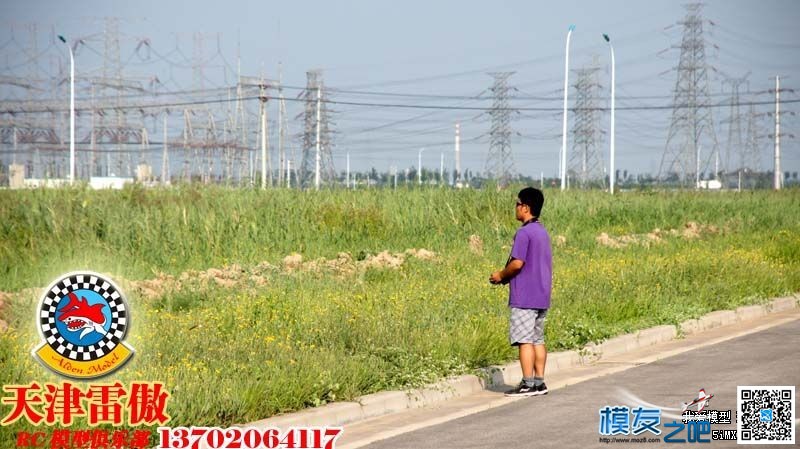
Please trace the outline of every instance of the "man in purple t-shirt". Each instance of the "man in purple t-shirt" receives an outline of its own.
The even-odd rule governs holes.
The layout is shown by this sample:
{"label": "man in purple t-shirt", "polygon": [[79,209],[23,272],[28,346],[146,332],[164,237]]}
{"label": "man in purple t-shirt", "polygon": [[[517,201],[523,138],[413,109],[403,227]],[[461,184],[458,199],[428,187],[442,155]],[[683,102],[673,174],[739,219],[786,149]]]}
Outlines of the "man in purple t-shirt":
{"label": "man in purple t-shirt", "polygon": [[501,284],[510,283],[509,298],[510,318],[509,341],[514,346],[518,346],[523,378],[518,386],[506,392],[506,396],[531,396],[547,394],[548,390],[544,382],[544,374],[547,354],[544,342],[544,328],[547,312],[550,306],[552,279],[552,255],[549,236],[546,230],[538,220],[544,201],[542,191],[528,186],[519,192],[516,204],[516,219],[523,223],[515,235],[510,257],[504,269],[493,273],[490,277],[491,284]]}

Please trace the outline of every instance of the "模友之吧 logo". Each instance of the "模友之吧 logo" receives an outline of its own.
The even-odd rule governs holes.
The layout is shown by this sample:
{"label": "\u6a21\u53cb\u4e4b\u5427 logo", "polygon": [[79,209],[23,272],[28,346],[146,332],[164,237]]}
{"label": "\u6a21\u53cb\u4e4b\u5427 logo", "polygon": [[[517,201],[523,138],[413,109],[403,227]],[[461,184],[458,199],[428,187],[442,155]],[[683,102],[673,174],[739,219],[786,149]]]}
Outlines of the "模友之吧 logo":
{"label": "\u6a21\u53cb\u4e4b\u5427 logo", "polygon": [[107,375],[122,367],[133,354],[133,349],[124,342],[130,319],[128,305],[121,291],[110,278],[93,272],[73,272],[61,276],[49,286],[42,296],[37,309],[37,324],[43,341],[33,352],[34,356],[47,367],[62,376],[79,379],[88,379]]}

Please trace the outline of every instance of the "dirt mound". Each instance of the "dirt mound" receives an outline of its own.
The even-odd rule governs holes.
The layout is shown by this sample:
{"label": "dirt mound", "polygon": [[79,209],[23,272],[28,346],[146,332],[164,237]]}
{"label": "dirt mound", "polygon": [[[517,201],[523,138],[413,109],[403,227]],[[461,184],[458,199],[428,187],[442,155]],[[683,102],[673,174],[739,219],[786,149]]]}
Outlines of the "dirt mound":
{"label": "dirt mound", "polygon": [[41,294],[45,287],[35,287],[33,288],[25,288],[15,292],[10,292],[0,291],[0,334],[4,333],[9,329],[8,320],[8,315],[13,304],[28,304],[34,302],[38,303],[41,298]]}
{"label": "dirt mound", "polygon": [[301,254],[296,253],[292,253],[283,259],[283,264],[284,270],[289,271],[293,271],[297,269],[302,266],[303,259]]}
{"label": "dirt mound", "polygon": [[241,280],[247,276],[247,271],[237,264],[232,264],[221,269],[215,268],[208,269],[204,272],[200,272],[198,277],[202,280],[212,282],[223,287],[230,288],[238,284]]}
{"label": "dirt mound", "polygon": [[181,273],[178,277],[162,273],[157,274],[156,278],[137,281],[125,281],[131,291],[137,293],[141,296],[150,299],[157,298],[170,291],[180,291],[189,284],[205,286],[212,283],[225,288],[232,288],[241,285],[245,280],[249,280],[256,284],[260,284],[257,275],[253,275],[236,263],[222,268],[211,268],[205,271],[191,270]]}
{"label": "dirt mound", "polygon": [[388,268],[395,269],[400,268],[405,260],[405,254],[402,253],[392,254],[387,251],[383,251],[377,255],[370,255],[359,265],[365,269],[375,268],[378,269]]}
{"label": "dirt mound", "polygon": [[469,248],[472,253],[479,255],[483,255],[483,248],[484,246],[483,241],[479,235],[474,234],[469,237]]}
{"label": "dirt mound", "polygon": [[148,298],[156,298],[162,296],[164,292],[171,291],[180,290],[180,283],[174,276],[162,273],[159,273],[156,278],[152,279],[137,281],[129,281],[128,283],[131,289],[143,297]]}
{"label": "dirt mound", "polygon": [[719,232],[719,230],[716,226],[699,224],[693,221],[685,223],[683,230],[674,229],[669,231],[671,235],[676,235],[688,239],[693,239],[701,237],[704,234],[715,234]]}
{"label": "dirt mound", "polygon": [[2,319],[4,315],[4,310],[6,302],[10,298],[11,294],[10,293],[2,292],[0,290],[0,333],[5,333],[8,328],[7,323]]}
{"label": "dirt mound", "polygon": [[596,241],[599,245],[614,248],[619,248],[623,246],[617,239],[610,236],[604,232],[596,237]]}
{"label": "dirt mound", "polygon": [[436,254],[433,252],[423,248],[421,249],[412,249],[405,250],[405,254],[412,256],[418,259],[428,261],[436,259]]}
{"label": "dirt mound", "polygon": [[600,234],[595,238],[598,245],[614,248],[622,248],[631,245],[639,245],[647,247],[653,244],[663,243],[666,237],[676,237],[688,239],[694,239],[702,237],[705,234],[715,234],[719,232],[718,227],[711,225],[703,225],[693,221],[686,223],[682,229],[675,229],[663,230],[656,228],[649,233],[641,234],[631,234],[618,236],[614,237],[604,232]]}
{"label": "dirt mound", "polygon": [[331,272],[338,275],[348,275],[354,273],[356,270],[356,265],[351,255],[345,252],[339,252],[336,259],[330,259],[320,258],[302,265],[297,265],[294,269],[299,269],[301,268],[306,271],[317,272],[323,271],[327,272]]}
{"label": "dirt mound", "polygon": [[408,257],[412,257],[426,261],[434,261],[437,257],[435,252],[423,248],[419,249],[411,248],[402,253],[392,253],[386,250],[375,255],[369,254],[362,260],[356,262],[349,253],[343,252],[339,253],[335,259],[320,258],[303,264],[301,255],[295,255],[288,264],[284,258],[284,270],[288,273],[294,271],[327,272],[342,276],[354,274],[369,269],[398,269],[404,264]]}
{"label": "dirt mound", "polygon": [[118,276],[114,276],[131,292],[148,299],[158,298],[171,291],[180,291],[189,286],[207,288],[210,284],[226,288],[240,288],[267,285],[270,277],[279,274],[291,274],[297,272],[332,274],[338,276],[350,276],[368,269],[399,269],[410,256],[425,261],[434,261],[437,257],[435,252],[423,248],[417,249],[413,248],[401,253],[382,252],[375,255],[368,255],[363,261],[355,261],[351,253],[341,252],[333,259],[320,258],[306,262],[301,254],[293,253],[284,257],[280,267],[264,262],[249,268],[234,264],[220,268],[210,268],[204,271],[189,270],[177,276],[161,273],[152,279],[137,281],[127,281]]}

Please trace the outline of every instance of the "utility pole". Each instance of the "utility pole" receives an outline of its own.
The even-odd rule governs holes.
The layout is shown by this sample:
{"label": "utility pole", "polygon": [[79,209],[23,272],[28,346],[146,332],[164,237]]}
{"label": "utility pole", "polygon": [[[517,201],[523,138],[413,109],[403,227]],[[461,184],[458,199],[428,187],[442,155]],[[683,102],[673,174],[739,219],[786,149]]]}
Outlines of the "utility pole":
{"label": "utility pole", "polygon": [[350,157],[349,150],[346,154],[346,183],[345,187],[350,189]]}
{"label": "utility pole", "polygon": [[262,88],[261,105],[261,156],[261,167],[262,171],[261,176],[261,185],[262,189],[266,189],[267,183],[267,122],[266,101],[266,97],[263,93],[263,89]]}
{"label": "utility pole", "polygon": [[[780,88],[780,77],[776,75],[775,80],[775,130],[774,138],[774,163],[773,186],[774,190],[779,190],[783,188],[783,175],[781,167],[781,150],[780,146],[782,137],[787,137],[794,138],[794,134],[781,133],[780,122],[780,118],[782,114],[786,114],[795,115],[795,113],[790,111],[781,111],[780,102],[780,93],[783,91],[794,92],[794,89]],[[773,115],[771,111],[768,115]]]}
{"label": "utility pole", "polygon": [[461,177],[461,169],[460,146],[460,123],[457,122],[455,125],[455,151],[454,149],[455,157],[455,170],[454,187],[460,187]]}
{"label": "utility pole", "polygon": [[92,82],[91,89],[91,102],[92,106],[91,117],[90,149],[90,157],[89,180],[95,173],[97,164],[96,131],[95,121],[97,113],[95,101],[95,86]]}
{"label": "utility pole", "polygon": [[281,185],[284,177],[282,168],[286,159],[284,144],[284,140],[285,130],[284,126],[285,112],[285,108],[284,99],[282,91],[282,66],[279,61],[278,68],[279,75],[278,78],[278,92],[279,96],[278,113],[279,114],[278,121],[278,149],[279,153],[278,160],[278,185]]}
{"label": "utility pole", "polygon": [[613,196],[616,178],[615,163],[615,55],[613,46],[610,41],[610,37],[606,34],[602,34],[604,38],[609,45],[611,52],[611,119],[610,142],[609,185],[609,191]]}
{"label": "utility pole", "polygon": [[167,186],[170,180],[169,177],[169,165],[168,152],[167,129],[167,121],[168,115],[165,110],[163,120],[163,143],[162,166],[162,185]]}
{"label": "utility pole", "polygon": [[319,191],[320,183],[320,164],[321,160],[320,145],[320,134],[321,112],[321,83],[317,88],[317,97],[316,120],[316,142],[315,165],[315,189]]}
{"label": "utility pole", "polygon": [[336,179],[336,174],[333,162],[332,149],[333,145],[331,111],[327,106],[327,96],[323,86],[321,70],[308,70],[307,75],[307,84],[301,96],[305,105],[304,110],[298,117],[303,117],[304,127],[302,134],[302,154],[299,166],[299,185],[305,188],[310,188],[313,183],[316,188],[324,182],[334,186]]}
{"label": "utility pole", "polygon": [[422,179],[421,181],[422,172],[422,168],[421,163],[422,153],[425,149],[424,147],[419,150],[418,155],[418,185],[422,185]]}
{"label": "utility pole", "polygon": [[74,93],[75,89],[74,82],[75,75],[74,64],[74,57],[71,45],[69,45],[64,37],[59,35],[59,39],[65,44],[67,45],[70,57],[70,137],[70,152],[69,175],[69,183],[74,185],[75,177],[75,98]]}
{"label": "utility pole", "polygon": [[700,184],[700,161],[701,147],[698,146],[696,153],[696,160],[695,181],[695,188],[699,190]]}
{"label": "utility pole", "polygon": [[444,170],[444,152],[441,152],[440,172],[439,182],[440,186],[443,186],[444,182],[443,178]]}
{"label": "utility pole", "polygon": [[566,184],[567,144],[567,125],[568,85],[569,63],[569,52],[571,35],[575,28],[575,25],[570,25],[566,40],[565,61],[564,95],[563,106],[562,144],[561,153],[561,159],[560,163],[561,169],[561,189],[563,192],[566,188]]}
{"label": "utility pole", "polygon": [[13,147],[12,164],[16,165],[16,157],[18,149],[18,141],[17,130],[16,125],[13,129]]}
{"label": "utility pole", "polygon": [[781,185],[782,177],[780,161],[780,79],[778,75],[775,78],[776,83],[775,94],[775,134],[774,157],[774,171],[773,188],[776,190],[780,190],[782,186]]}

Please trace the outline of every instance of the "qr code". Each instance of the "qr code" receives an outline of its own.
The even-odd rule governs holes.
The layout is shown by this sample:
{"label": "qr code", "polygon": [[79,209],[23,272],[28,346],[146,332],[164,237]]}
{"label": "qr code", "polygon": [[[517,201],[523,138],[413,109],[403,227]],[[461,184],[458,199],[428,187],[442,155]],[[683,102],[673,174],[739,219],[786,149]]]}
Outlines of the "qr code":
{"label": "qr code", "polygon": [[737,419],[737,444],[795,444],[795,425],[794,420],[795,386],[737,386],[737,407],[739,412]]}

